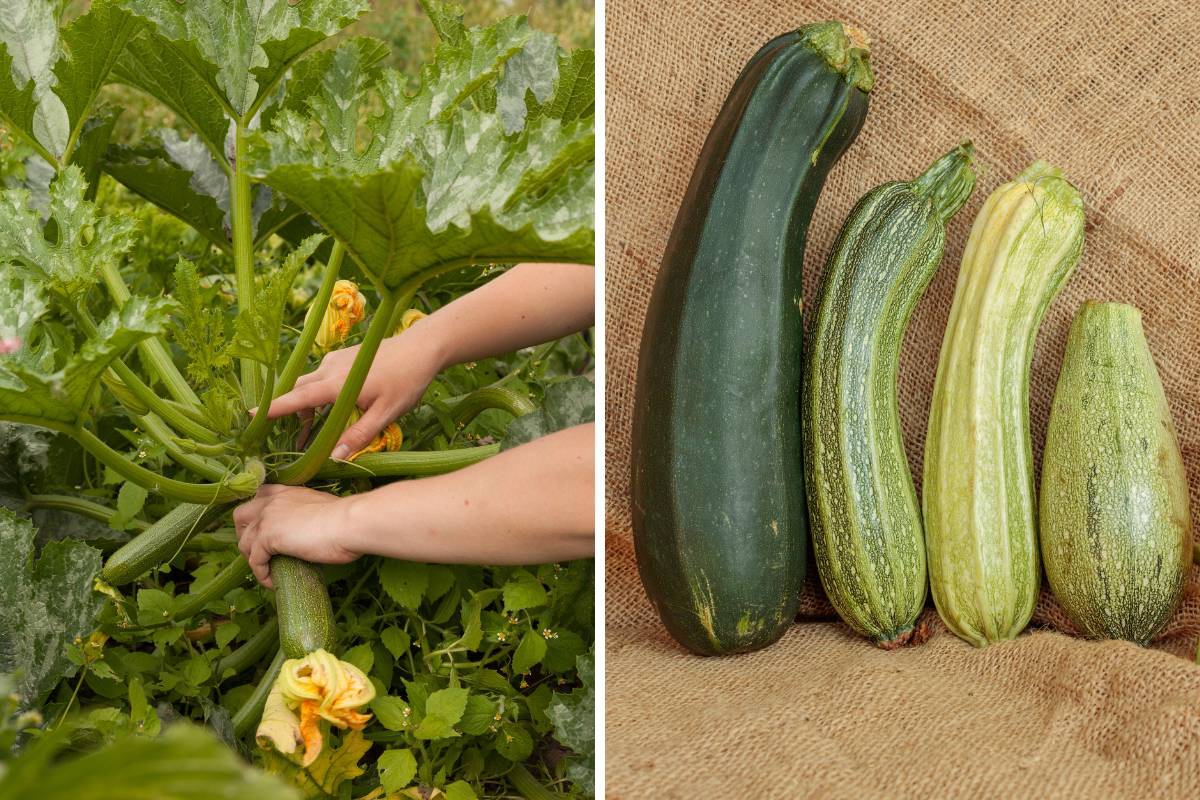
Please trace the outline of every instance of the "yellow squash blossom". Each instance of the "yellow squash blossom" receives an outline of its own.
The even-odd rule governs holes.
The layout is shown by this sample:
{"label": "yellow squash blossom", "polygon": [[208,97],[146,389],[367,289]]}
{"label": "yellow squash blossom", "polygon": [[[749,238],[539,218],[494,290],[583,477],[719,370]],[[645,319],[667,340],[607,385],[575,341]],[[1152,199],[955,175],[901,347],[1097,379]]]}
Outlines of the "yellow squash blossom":
{"label": "yellow squash blossom", "polygon": [[[389,452],[395,452],[400,450],[403,442],[403,433],[397,422],[392,422],[378,434],[374,438],[367,446],[349,456],[348,461],[353,461],[362,454],[384,451]],[[354,424],[362,416],[362,411],[356,407],[351,412],[347,421],[347,428]]]}
{"label": "yellow squash blossom", "polygon": [[416,308],[410,308],[403,313],[400,320],[392,334],[393,336],[398,335],[409,328],[418,321],[427,317],[428,315]]}
{"label": "yellow squash blossom", "polygon": [[[343,279],[336,282],[315,340],[315,349],[319,352],[326,352],[337,347],[347,338],[352,328],[364,318],[366,310],[366,300],[353,281]],[[309,314],[313,313],[313,309],[310,305]]]}
{"label": "yellow squash blossom", "polygon": [[371,716],[357,711],[375,697],[375,689],[363,672],[353,665],[344,662],[322,649],[313,652],[301,659],[292,659],[285,661],[267,699],[256,737],[261,748],[273,747],[280,752],[289,755],[295,752],[297,744],[302,744],[304,749],[301,765],[308,767],[317,757],[323,748],[322,719],[341,729],[362,730]]}

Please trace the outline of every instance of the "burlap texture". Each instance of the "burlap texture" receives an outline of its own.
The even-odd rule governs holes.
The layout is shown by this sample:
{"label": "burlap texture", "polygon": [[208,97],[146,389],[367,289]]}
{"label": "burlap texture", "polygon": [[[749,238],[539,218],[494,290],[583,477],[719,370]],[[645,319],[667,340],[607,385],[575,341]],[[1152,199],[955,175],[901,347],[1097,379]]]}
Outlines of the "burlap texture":
{"label": "burlap texture", "polygon": [[1013,642],[977,651],[945,631],[930,608],[933,637],[922,646],[884,654],[833,621],[818,587],[810,580],[803,599],[804,618],[777,644],[758,654],[707,660],[686,654],[667,637],[638,581],[630,534],[628,491],[631,416],[640,336],[646,307],[674,216],[708,129],[742,64],[768,38],[804,23],[836,17],[869,32],[877,81],[863,133],[831,175],[813,219],[804,269],[808,298],[840,224],[858,197],[882,181],[913,176],[957,142],[968,137],[977,146],[981,176],[975,194],[950,224],[945,259],[910,325],[901,356],[900,407],[913,473],[918,476],[938,350],[969,225],[988,193],[1038,157],[1059,165],[1086,196],[1087,238],[1083,260],[1041,329],[1032,372],[1031,410],[1038,457],[1070,318],[1083,298],[1126,301],[1141,308],[1190,471],[1193,509],[1200,513],[1200,288],[1196,263],[1200,202],[1199,16],[1184,4],[1018,3],[887,2],[739,3],[611,0],[607,7],[607,242],[607,776],[609,797],[1119,797],[1169,797],[1200,792],[1200,668],[1190,662],[1200,628],[1200,579],[1193,573],[1182,608],[1153,649],[1072,638],[1066,618],[1045,590],[1031,631]]}

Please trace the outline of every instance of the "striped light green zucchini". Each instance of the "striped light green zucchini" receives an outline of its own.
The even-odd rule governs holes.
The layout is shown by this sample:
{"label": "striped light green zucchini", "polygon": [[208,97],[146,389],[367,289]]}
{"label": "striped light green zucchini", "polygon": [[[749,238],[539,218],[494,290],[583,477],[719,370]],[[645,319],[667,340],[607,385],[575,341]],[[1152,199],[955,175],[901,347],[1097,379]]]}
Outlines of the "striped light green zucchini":
{"label": "striped light green zucchini", "polygon": [[1039,160],[988,198],[976,219],[967,242],[937,368],[924,460],[923,504],[931,590],[940,615],[954,633],[977,646],[1013,638],[1022,631],[1032,614],[1041,583],[1028,407],[1029,372],[1036,333],[1048,307],[1074,269],[1083,248],[1084,218],[1080,194],[1058,171]]}
{"label": "striped light green zucchini", "polygon": [[1180,603],[1192,559],[1191,526],[1187,479],[1166,397],[1143,332],[1141,313],[1129,304],[1084,302],[1073,322],[1051,413],[1044,455],[1040,502],[1041,548],[1050,587],[1075,624],[1088,636],[1129,640],[1144,645],[1162,630]]}

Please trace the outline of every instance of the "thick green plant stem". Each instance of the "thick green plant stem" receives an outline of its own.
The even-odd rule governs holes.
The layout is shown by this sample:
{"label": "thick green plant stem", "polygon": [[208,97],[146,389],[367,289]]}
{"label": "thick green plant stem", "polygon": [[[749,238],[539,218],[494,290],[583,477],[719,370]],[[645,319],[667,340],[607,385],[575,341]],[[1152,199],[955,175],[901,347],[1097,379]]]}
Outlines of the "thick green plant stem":
{"label": "thick green plant stem", "polygon": [[268,696],[285,660],[282,650],[277,653],[266,671],[250,696],[232,718],[235,735],[240,738],[246,735],[260,720]]}
{"label": "thick green plant stem", "polygon": [[190,454],[177,444],[175,433],[156,414],[150,413],[136,418],[137,423],[151,436],[164,446],[166,454],[176,463],[209,480],[219,482],[228,474],[229,470],[224,465],[205,456]]}
{"label": "thick green plant stem", "polygon": [[230,454],[229,449],[226,445],[216,444],[203,444],[190,439],[175,436],[173,439],[174,443],[185,453],[195,453],[206,456],[213,457],[218,457],[225,456]]}
{"label": "thick green plant stem", "polygon": [[[84,516],[106,524],[117,510],[85,498],[69,495],[37,494],[26,497],[24,506],[26,510],[43,509],[59,510]],[[141,531],[148,527],[150,523],[143,519],[138,518],[129,521],[129,527],[136,531]]]}
{"label": "thick green plant stem", "polygon": [[198,590],[191,592],[179,599],[171,616],[172,620],[186,620],[201,612],[207,604],[222,597],[247,582],[252,572],[244,556],[239,555]]}
{"label": "thick green plant stem", "polygon": [[[306,319],[298,341],[290,354],[285,366],[276,383],[273,396],[277,397],[291,391],[307,363],[308,354],[311,350],[323,320],[324,314],[313,311]],[[318,292],[311,302],[311,308],[322,310],[327,307],[339,274],[345,251],[343,244],[335,239]]]}
{"label": "thick green plant stem", "polygon": [[[235,156],[232,186],[231,210],[236,290],[239,309],[252,307],[256,300],[254,273],[252,192],[250,177],[246,167],[246,152],[245,127],[238,121],[235,130]],[[261,388],[260,364],[243,356],[240,360],[240,376],[244,402],[249,408],[259,396]]]}
{"label": "thick green plant stem", "polygon": [[362,455],[353,461],[327,461],[316,474],[317,478],[392,477],[423,477],[448,473],[490,458],[500,452],[500,443],[482,446],[461,448],[438,451],[411,451],[368,453]]}
{"label": "thick green plant stem", "polygon": [[[195,408],[200,407],[200,401],[175,364],[163,342],[155,336],[138,343],[137,348],[147,369],[159,379],[176,401]],[[116,306],[120,308],[130,299],[131,294],[121,275],[116,260],[110,260],[101,265],[101,276]]]}
{"label": "thick green plant stem", "polygon": [[199,484],[180,481],[163,476],[131,461],[109,446],[88,430],[83,428],[70,428],[66,431],[74,438],[92,455],[125,479],[173,499],[196,504],[228,503],[254,494],[257,488],[242,488],[242,476],[236,476],[239,486],[227,484]]}
{"label": "thick green plant stem", "polygon": [[[219,681],[238,674],[262,661],[269,654],[273,655],[279,646],[277,618],[271,618],[254,635],[235,650],[219,661],[214,672]],[[232,670],[231,675],[225,674]]]}
{"label": "thick green plant stem", "polygon": [[259,413],[255,415],[240,437],[241,444],[248,451],[255,451],[265,437],[269,430],[271,422],[265,410],[269,405],[275,381],[275,373],[273,368],[268,370],[258,402],[257,407],[264,409],[264,413]]}
{"label": "thick green plant stem", "polygon": [[[457,431],[462,429],[485,410],[494,409],[504,411],[515,417],[523,416],[537,409],[536,405],[524,394],[508,387],[497,385],[490,385],[474,390],[461,399],[450,412],[450,417]],[[416,446],[418,449],[443,430],[439,422],[435,421],[423,432]]]}
{"label": "thick green plant stem", "polygon": [[[112,365],[111,370],[134,396],[140,402],[178,432],[198,441],[208,444],[216,444],[221,439],[215,432],[180,412],[177,407],[160,397],[148,386],[120,359],[116,359]],[[131,409],[135,414],[137,409]]]}
{"label": "thick green plant stem", "polygon": [[326,461],[344,430],[380,344],[390,332],[389,324],[401,292],[384,294],[369,326],[341,390],[321,430],[302,456],[281,470],[275,478],[277,482],[290,485],[301,484],[312,478]]}

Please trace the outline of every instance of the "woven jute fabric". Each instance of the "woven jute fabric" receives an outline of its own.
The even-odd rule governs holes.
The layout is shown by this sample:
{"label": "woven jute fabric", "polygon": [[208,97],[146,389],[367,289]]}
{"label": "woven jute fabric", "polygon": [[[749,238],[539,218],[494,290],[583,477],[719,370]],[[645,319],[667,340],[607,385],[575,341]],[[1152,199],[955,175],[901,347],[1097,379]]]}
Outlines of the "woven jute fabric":
{"label": "woven jute fabric", "polygon": [[794,3],[611,0],[607,7],[607,287],[607,776],[609,797],[1172,797],[1200,792],[1200,668],[1191,662],[1200,628],[1200,580],[1195,569],[1180,610],[1153,648],[1079,639],[1045,589],[1030,630],[1015,641],[977,651],[949,633],[927,609],[932,635],[924,644],[891,652],[878,651],[835,619],[810,571],[799,620],[780,642],[761,652],[728,658],[695,658],[668,639],[638,580],[631,538],[628,492],[631,422],[640,336],[649,297],[674,217],[706,134],[742,65],[767,39],[808,22],[841,18],[869,33],[877,82],[865,127],[854,146],[833,171],[811,223],[804,273],[808,299],[842,220],[862,193],[884,181],[912,177],[957,142],[970,138],[978,150],[980,177],[975,193],[949,226],[945,259],[911,321],[902,349],[899,404],[911,466],[918,477],[936,362],[969,224],[990,191],[1039,157],[1059,166],[1085,195],[1088,232],[1083,260],[1041,327],[1031,374],[1033,446],[1038,457],[1070,319],[1083,299],[1120,300],[1143,309],[1147,335],[1166,389],[1188,471],[1194,512],[1200,513],[1200,121],[1200,18],[1183,3],[955,3],[945,0]]}

